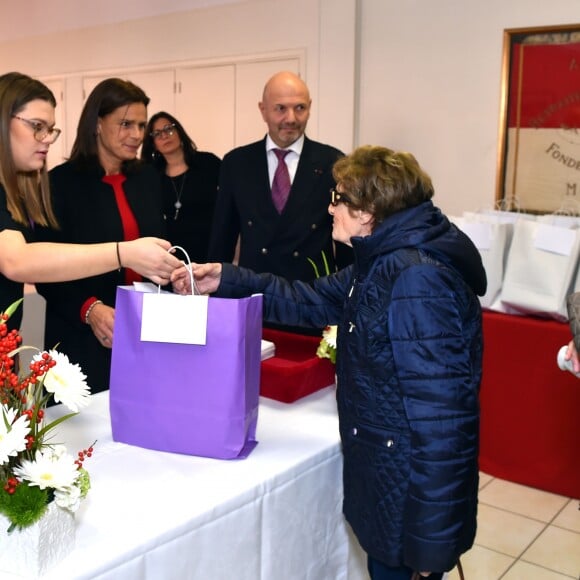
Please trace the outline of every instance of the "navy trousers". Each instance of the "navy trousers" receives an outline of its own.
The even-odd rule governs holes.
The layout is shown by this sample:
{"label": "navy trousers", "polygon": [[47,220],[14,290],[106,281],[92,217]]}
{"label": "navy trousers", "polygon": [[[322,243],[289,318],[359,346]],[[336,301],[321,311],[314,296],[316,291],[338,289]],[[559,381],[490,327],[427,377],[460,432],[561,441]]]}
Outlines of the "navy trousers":
{"label": "navy trousers", "polygon": [[[400,567],[389,567],[383,563],[368,556],[368,569],[371,580],[410,580],[414,570],[404,566]],[[433,573],[427,577],[424,577],[425,580],[441,580],[443,573]]]}

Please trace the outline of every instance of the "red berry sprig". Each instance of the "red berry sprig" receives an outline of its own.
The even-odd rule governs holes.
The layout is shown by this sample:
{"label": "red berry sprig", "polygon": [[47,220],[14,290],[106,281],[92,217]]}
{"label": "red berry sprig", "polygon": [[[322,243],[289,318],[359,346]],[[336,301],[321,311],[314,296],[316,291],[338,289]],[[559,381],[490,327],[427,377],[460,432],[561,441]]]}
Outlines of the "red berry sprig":
{"label": "red berry sprig", "polygon": [[6,483],[4,487],[4,489],[8,494],[13,495],[19,483],[17,479],[13,477],[9,477],[11,478],[8,478]]}
{"label": "red berry sprig", "polygon": [[15,363],[13,359],[9,354],[16,349],[22,342],[22,337],[16,329],[9,331],[5,321],[8,317],[4,314],[0,314],[0,328],[0,402],[7,405],[12,397],[24,404],[26,403],[26,389],[31,385],[35,385],[41,377],[47,373],[56,363],[47,352],[42,353],[40,359],[30,363],[30,374],[21,380],[14,371]]}
{"label": "red berry sprig", "polygon": [[95,445],[97,441],[95,439],[95,442],[87,449],[78,452],[78,458],[75,462],[79,469],[83,468],[83,463],[86,458],[91,458],[94,450],[94,445]]}
{"label": "red berry sprig", "polygon": [[[23,411],[22,414],[27,416],[30,422],[32,422],[32,420],[35,414],[36,407],[34,406],[30,408]],[[45,413],[44,409],[41,408],[36,411],[36,423],[41,423],[44,417]]]}

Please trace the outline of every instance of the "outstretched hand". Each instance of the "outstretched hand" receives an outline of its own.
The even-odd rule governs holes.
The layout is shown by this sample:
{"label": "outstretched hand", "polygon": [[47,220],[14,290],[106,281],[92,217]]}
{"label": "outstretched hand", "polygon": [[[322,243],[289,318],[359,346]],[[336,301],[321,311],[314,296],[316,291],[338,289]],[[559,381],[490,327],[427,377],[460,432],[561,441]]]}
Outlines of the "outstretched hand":
{"label": "outstretched hand", "polygon": [[[199,264],[193,263],[191,266],[191,271],[193,275],[195,283],[195,291],[201,294],[211,294],[217,290],[221,281],[222,263],[211,263]],[[181,294],[188,294],[192,293],[191,282],[191,278],[188,266],[183,266],[172,273],[171,280],[174,292]]]}
{"label": "outstretched hand", "polygon": [[573,340],[569,343],[565,358],[567,360],[572,360],[573,365],[573,369],[575,373],[580,373],[580,359]]}
{"label": "outstretched hand", "polygon": [[123,266],[130,268],[156,284],[163,285],[169,283],[173,271],[182,266],[182,262],[172,254],[167,251],[171,248],[170,242],[159,238],[150,237],[146,237],[127,242],[121,242],[119,252]]}

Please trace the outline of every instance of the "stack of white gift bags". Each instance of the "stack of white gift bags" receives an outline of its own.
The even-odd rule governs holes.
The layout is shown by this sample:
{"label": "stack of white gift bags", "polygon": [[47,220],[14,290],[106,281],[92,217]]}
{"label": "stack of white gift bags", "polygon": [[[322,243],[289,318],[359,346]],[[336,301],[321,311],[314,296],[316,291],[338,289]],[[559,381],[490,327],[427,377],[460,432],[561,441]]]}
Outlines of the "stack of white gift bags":
{"label": "stack of white gift bags", "polygon": [[452,221],[470,237],[480,252],[488,279],[488,291],[481,299],[482,308],[513,314],[541,316],[563,321],[567,320],[566,297],[569,293],[580,290],[580,274],[578,267],[580,252],[580,217],[567,215],[549,214],[538,216],[524,213],[495,210],[484,210],[477,212],[464,212],[461,217],[449,217]]}

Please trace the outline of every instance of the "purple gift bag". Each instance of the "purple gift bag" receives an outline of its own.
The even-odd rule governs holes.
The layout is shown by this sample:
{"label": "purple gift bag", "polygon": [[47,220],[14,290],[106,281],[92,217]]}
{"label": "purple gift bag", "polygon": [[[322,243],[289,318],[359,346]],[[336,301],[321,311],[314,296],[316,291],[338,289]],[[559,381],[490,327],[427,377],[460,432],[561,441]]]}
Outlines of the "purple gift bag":
{"label": "purple gift bag", "polygon": [[116,297],[115,320],[110,385],[110,408],[113,440],[151,449],[225,459],[246,457],[257,444],[255,437],[258,413],[261,347],[262,295],[239,299],[209,298],[206,345],[198,345],[140,341],[143,293],[128,287],[118,287]]}

